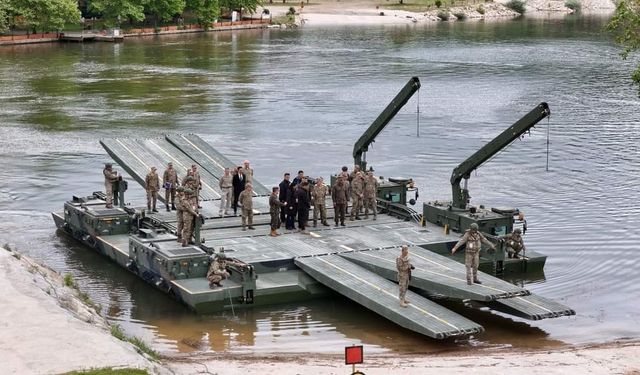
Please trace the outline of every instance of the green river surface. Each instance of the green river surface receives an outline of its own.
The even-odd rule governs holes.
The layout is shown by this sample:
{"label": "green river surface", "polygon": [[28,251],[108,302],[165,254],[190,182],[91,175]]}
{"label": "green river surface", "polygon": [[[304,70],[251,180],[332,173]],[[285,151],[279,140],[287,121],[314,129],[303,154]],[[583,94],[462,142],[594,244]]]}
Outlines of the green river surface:
{"label": "green river surface", "polygon": [[[462,22],[382,26],[361,26],[240,31],[126,39],[125,43],[48,44],[0,47],[0,244],[7,243],[60,272],[73,274],[81,289],[102,306],[104,314],[163,353],[201,350],[239,352],[310,352],[341,353],[344,345],[365,344],[367,352],[423,353],[474,348],[546,348],[640,337],[640,279],[637,272],[640,261],[640,102],[629,78],[634,62],[619,60],[618,49],[601,29],[607,16],[571,16],[563,17],[533,17],[495,22]],[[378,175],[414,177],[425,200],[450,198],[451,169],[543,100],[549,103],[553,115],[470,177],[471,202],[522,209],[530,225],[525,239],[528,247],[548,255],[544,277],[518,281],[535,293],[560,301],[576,310],[577,316],[533,322],[453,303],[448,306],[483,325],[487,332],[474,337],[442,342],[411,333],[340,297],[200,317],[107,259],[56,232],[50,211],[61,211],[65,199],[103,189],[102,166],[109,159],[97,140],[110,137],[154,137],[166,133],[197,133],[234,161],[251,160],[258,180],[268,186],[278,183],[283,172],[303,169],[311,176],[326,176],[352,163],[351,152],[355,141],[412,75],[421,77],[422,88],[378,138],[367,159]],[[144,205],[144,190],[131,180],[127,200]],[[549,171],[545,171],[547,129],[550,135]]]}

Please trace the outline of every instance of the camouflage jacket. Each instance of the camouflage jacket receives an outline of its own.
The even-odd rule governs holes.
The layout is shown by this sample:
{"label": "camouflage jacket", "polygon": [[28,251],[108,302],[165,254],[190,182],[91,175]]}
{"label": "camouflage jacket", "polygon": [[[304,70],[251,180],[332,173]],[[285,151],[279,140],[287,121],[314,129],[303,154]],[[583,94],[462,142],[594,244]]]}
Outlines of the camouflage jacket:
{"label": "camouflage jacket", "polygon": [[315,205],[324,205],[325,203],[325,199],[329,192],[329,190],[327,186],[323,184],[324,185],[316,185],[312,191],[312,195],[313,201]]}
{"label": "camouflage jacket", "polygon": [[269,199],[270,213],[273,214],[279,215],[281,207],[284,206],[284,203],[280,202],[278,198],[278,196],[272,194]]}
{"label": "camouflage jacket", "polygon": [[332,197],[334,204],[347,204],[349,200],[347,192],[347,188],[346,184],[340,185],[336,183],[332,188]]}
{"label": "camouflage jacket", "polygon": [[170,170],[168,169],[164,171],[163,176],[163,184],[167,182],[171,183],[173,188],[176,188],[178,185],[178,178],[176,170],[174,169]]}
{"label": "camouflage jacket", "polygon": [[509,247],[515,250],[521,250],[525,248],[522,236],[514,233],[511,233],[502,237],[505,241],[506,247]]}
{"label": "camouflage jacket", "polygon": [[477,252],[481,250],[481,244],[484,243],[493,248],[495,246],[491,242],[486,239],[486,237],[479,232],[474,233],[470,230],[466,230],[465,234],[463,236],[454,247],[456,249],[463,244],[466,244],[466,252]]}
{"label": "camouflage jacket", "polygon": [[248,191],[249,190],[245,190],[240,193],[240,194],[238,198],[238,202],[242,205],[243,209],[253,210],[252,209],[253,204],[252,201],[253,193]]}
{"label": "camouflage jacket", "polygon": [[364,187],[364,180],[360,178],[354,178],[352,182],[351,183],[351,193],[357,195],[361,196],[363,195]]}
{"label": "camouflage jacket", "polygon": [[105,184],[112,183],[116,181],[117,181],[117,172],[113,170],[109,171],[106,167],[103,171],[103,172],[105,179]]}
{"label": "camouflage jacket", "polygon": [[375,198],[376,196],[378,186],[378,182],[376,178],[372,176],[366,178],[364,184],[364,197],[367,198]]}
{"label": "camouflage jacket", "polygon": [[402,257],[402,255],[396,258],[396,266],[398,273],[399,277],[403,276],[407,276],[410,272],[412,266],[410,262],[409,257]]}
{"label": "camouflage jacket", "polygon": [[158,191],[160,187],[159,178],[160,177],[156,174],[158,173],[151,172],[146,175],[145,182],[146,190],[153,191]]}

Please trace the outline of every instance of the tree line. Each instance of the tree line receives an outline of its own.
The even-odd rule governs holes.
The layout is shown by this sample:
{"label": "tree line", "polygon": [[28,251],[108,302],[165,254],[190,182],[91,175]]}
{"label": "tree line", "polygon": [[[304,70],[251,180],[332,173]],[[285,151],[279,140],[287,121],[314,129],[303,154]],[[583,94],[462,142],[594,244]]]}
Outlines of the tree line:
{"label": "tree line", "polygon": [[241,9],[245,12],[253,13],[260,4],[259,0],[89,0],[83,1],[83,13],[81,11],[77,0],[0,0],[0,33],[12,29],[24,29],[34,31],[58,31],[71,24],[80,24],[83,16],[96,16],[108,27],[118,26],[124,23],[133,23],[151,19],[162,22],[179,18],[187,13],[193,16],[203,25],[208,25],[215,21],[225,11],[237,10]]}

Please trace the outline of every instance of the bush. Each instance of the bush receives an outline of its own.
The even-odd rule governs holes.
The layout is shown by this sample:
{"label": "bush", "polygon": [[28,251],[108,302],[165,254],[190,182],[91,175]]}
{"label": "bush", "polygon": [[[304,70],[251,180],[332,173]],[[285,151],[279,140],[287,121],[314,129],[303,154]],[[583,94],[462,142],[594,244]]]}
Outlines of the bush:
{"label": "bush", "polygon": [[296,12],[294,7],[290,7],[287,13],[287,15],[295,15]]}
{"label": "bush", "polygon": [[457,12],[453,14],[458,20],[462,20],[466,19],[466,14],[462,12]]}
{"label": "bush", "polygon": [[435,0],[435,5],[438,9],[439,8],[442,6],[442,1],[440,0]]}
{"label": "bush", "polygon": [[484,15],[486,11],[483,5],[481,3],[476,9],[476,10],[479,14]]}
{"label": "bush", "polygon": [[580,12],[581,8],[581,2],[580,4],[579,0],[566,0],[565,5],[567,8],[571,9],[575,12]]}
{"label": "bush", "polygon": [[439,11],[437,15],[437,17],[443,21],[447,21],[449,19],[449,15],[448,11]]}
{"label": "bush", "polygon": [[69,273],[68,273],[64,275],[64,285],[70,288],[75,288],[76,286],[75,282],[73,278],[73,275]]}
{"label": "bush", "polygon": [[518,13],[523,14],[524,14],[526,10],[525,6],[525,2],[521,0],[510,0],[509,2],[505,4],[506,7]]}

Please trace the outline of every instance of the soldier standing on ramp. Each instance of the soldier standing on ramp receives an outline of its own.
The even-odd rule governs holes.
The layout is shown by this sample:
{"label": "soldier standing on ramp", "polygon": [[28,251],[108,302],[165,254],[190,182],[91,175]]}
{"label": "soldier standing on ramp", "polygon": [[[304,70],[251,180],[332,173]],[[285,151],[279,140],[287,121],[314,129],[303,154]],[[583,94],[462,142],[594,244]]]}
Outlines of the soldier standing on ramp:
{"label": "soldier standing on ramp", "polygon": [[200,202],[199,194],[202,188],[202,185],[201,178],[198,171],[197,170],[197,165],[193,163],[191,167],[192,175],[195,181],[195,195],[197,208],[202,208],[199,202]]}
{"label": "soldier standing on ramp", "polygon": [[156,167],[151,167],[150,171],[147,175],[145,179],[145,189],[147,193],[147,206],[149,210],[154,212],[158,212],[156,208],[157,197],[157,193],[160,187],[159,178],[156,172]]}
{"label": "soldier standing on ramp", "polygon": [[408,246],[403,244],[401,251],[401,255],[397,257],[396,261],[396,265],[398,273],[399,293],[399,302],[402,307],[406,307],[409,303],[405,296],[407,291],[411,275],[411,270],[416,268],[410,263],[409,256]]}
{"label": "soldier standing on ramp", "polygon": [[219,212],[219,216],[222,217],[225,215],[228,215],[228,211],[230,207],[231,202],[233,199],[233,193],[232,176],[228,167],[225,167],[224,171],[224,175],[220,178],[219,182],[219,186],[221,190],[221,196]]}
{"label": "soldier standing on ramp", "polygon": [[188,204],[188,200],[184,193],[184,187],[180,186],[176,189],[177,191],[177,202],[176,206],[177,208],[176,212],[177,216],[177,229],[176,233],[177,237],[177,242],[182,242],[182,232],[184,225],[183,214],[184,210],[182,209],[183,205]]}
{"label": "soldier standing on ramp", "polygon": [[244,190],[240,193],[238,197],[238,201],[242,207],[241,211],[242,217],[241,216],[242,224],[242,229],[243,231],[247,229],[254,230],[253,223],[253,214],[252,201],[253,193],[251,184],[247,183]]}
{"label": "soldier standing on ramp", "polygon": [[286,206],[286,202],[282,203],[279,199],[279,187],[272,187],[272,193],[269,199],[270,212],[270,216],[271,220],[270,222],[271,230],[269,235],[273,237],[278,236],[277,229],[280,227],[281,223],[280,211],[282,207]]}
{"label": "soldier standing on ramp", "polygon": [[186,199],[182,201],[181,207],[183,211],[183,218],[182,241],[182,246],[186,248],[191,241],[193,233],[194,220],[199,214],[194,206],[195,200],[191,198],[193,197],[194,191],[188,188],[184,188],[184,192]]}
{"label": "soldier standing on ramp", "polygon": [[481,249],[481,245],[483,242],[495,250],[495,246],[483,235],[479,232],[477,223],[472,223],[470,227],[452,249],[451,253],[454,254],[461,245],[466,244],[465,254],[466,277],[468,286],[474,283],[481,284],[477,276],[479,261],[479,253]]}
{"label": "soldier standing on ramp", "polygon": [[106,163],[103,172],[105,179],[106,204],[106,208],[113,208],[113,185],[118,179],[118,175],[116,171],[112,170],[112,163]]}
{"label": "soldier standing on ramp", "polygon": [[[176,188],[179,186],[179,182],[176,170],[173,168],[173,164],[169,161],[167,168],[163,174],[163,187],[165,190],[165,203],[167,211],[176,210],[175,203]],[[171,209],[170,209],[169,205],[171,202]]]}
{"label": "soldier standing on ramp", "polygon": [[351,212],[350,221],[354,221],[354,216],[356,220],[360,220],[359,211],[362,205],[364,192],[364,179],[361,172],[357,172],[351,183],[352,207]]}
{"label": "soldier standing on ramp", "polygon": [[378,182],[374,175],[373,176],[373,171],[369,170],[367,174],[364,185],[364,195],[365,219],[368,219],[368,213],[370,208],[373,213],[373,220],[377,220],[377,202],[376,197],[378,186]]}
{"label": "soldier standing on ramp", "polygon": [[345,226],[345,219],[346,209],[348,201],[348,195],[347,193],[348,187],[345,183],[346,176],[342,175],[339,175],[336,184],[332,187],[332,191],[331,193],[335,211],[334,214],[335,225],[338,226],[339,220],[341,226]]}
{"label": "soldier standing on ramp", "polygon": [[313,226],[316,227],[317,223],[318,215],[320,218],[321,224],[325,226],[330,226],[327,222],[326,204],[326,197],[329,192],[328,187],[325,185],[322,177],[319,177],[314,188],[313,187],[312,196],[314,204],[313,219]]}

